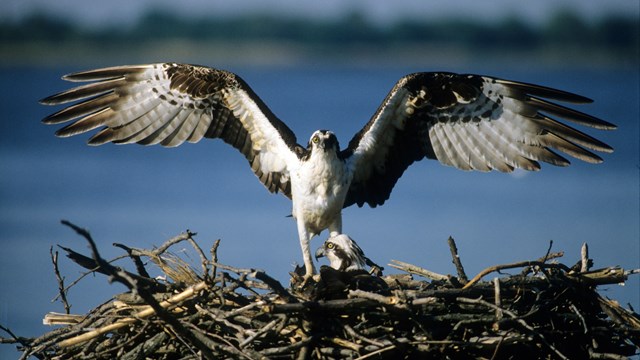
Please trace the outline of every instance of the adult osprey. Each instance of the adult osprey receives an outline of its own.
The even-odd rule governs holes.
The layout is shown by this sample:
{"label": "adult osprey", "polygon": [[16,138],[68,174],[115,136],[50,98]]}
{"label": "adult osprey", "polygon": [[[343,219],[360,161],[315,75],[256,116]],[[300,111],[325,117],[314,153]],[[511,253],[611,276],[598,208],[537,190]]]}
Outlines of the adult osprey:
{"label": "adult osprey", "polygon": [[508,172],[516,168],[539,170],[538,160],[564,167],[570,162],[552,150],[557,150],[591,163],[600,163],[602,159],[588,150],[611,152],[611,147],[548,116],[554,115],[579,124],[602,129],[615,129],[614,125],[591,116],[550,102],[543,98],[575,103],[592,102],[585,97],[541,86],[483,76],[446,73],[415,73],[402,77],[391,90],[369,122],[351,140],[346,149],[341,150],[335,135],[328,130],[318,130],[312,134],[306,147],[298,144],[294,133],[276,117],[245,82],[234,73],[201,66],[172,63],[142,65],[112,67],[65,75],[64,80],[76,82],[91,82],[43,99],[42,104],[53,105],[82,100],[43,119],[47,125],[74,121],[57,132],[58,136],[66,137],[101,128],[89,141],[92,146],[108,142],[119,143],[159,144],[170,147],[207,138],[220,138],[240,151],[247,159],[253,171],[270,192],[280,192],[292,200],[292,215],[296,219],[307,279],[315,272],[309,240],[327,228],[334,237],[342,232],[341,209],[354,204],[382,205],[389,197],[395,183],[409,165],[426,157],[464,170],[499,171]]}

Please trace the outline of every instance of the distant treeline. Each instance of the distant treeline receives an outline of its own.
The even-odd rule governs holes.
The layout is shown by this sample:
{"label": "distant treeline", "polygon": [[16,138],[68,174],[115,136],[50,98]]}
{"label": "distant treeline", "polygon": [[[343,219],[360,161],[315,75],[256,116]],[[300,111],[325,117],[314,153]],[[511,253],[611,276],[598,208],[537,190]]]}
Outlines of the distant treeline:
{"label": "distant treeline", "polygon": [[45,15],[33,15],[14,23],[0,23],[0,42],[4,43],[84,41],[94,41],[102,43],[135,42],[164,39],[187,39],[193,41],[281,41],[311,45],[318,44],[335,45],[374,44],[381,46],[398,44],[425,43],[455,45],[470,47],[498,47],[525,48],[549,46],[567,46],[604,48],[619,51],[637,51],[640,31],[638,20],[632,16],[610,15],[595,21],[588,21],[572,12],[559,12],[541,24],[533,24],[514,16],[490,23],[472,19],[458,19],[450,18],[434,21],[404,20],[382,25],[370,21],[357,13],[333,20],[317,20],[306,18],[291,18],[266,15],[254,15],[229,18],[213,17],[186,18],[164,11],[153,11],[142,17],[132,26],[107,27],[87,29],[69,21]]}

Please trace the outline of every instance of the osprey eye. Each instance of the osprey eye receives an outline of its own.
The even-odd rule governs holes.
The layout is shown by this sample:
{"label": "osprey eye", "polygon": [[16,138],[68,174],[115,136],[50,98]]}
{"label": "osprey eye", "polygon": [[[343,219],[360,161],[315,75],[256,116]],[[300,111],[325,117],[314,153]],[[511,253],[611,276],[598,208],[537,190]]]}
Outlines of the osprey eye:
{"label": "osprey eye", "polygon": [[327,246],[328,249],[333,249],[335,245],[332,243],[328,243]]}
{"label": "osprey eye", "polygon": [[319,138],[316,136],[315,135],[312,139],[313,144],[314,143],[318,143],[319,142]]}

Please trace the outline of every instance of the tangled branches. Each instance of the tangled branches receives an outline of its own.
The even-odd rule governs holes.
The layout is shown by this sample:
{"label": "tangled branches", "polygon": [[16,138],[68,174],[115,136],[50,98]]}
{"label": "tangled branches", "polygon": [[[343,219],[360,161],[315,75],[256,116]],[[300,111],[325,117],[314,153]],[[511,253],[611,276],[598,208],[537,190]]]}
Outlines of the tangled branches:
{"label": "tangled branches", "polygon": [[[585,246],[580,261],[574,268],[550,261],[563,255],[550,252],[540,259],[490,267],[468,281],[453,239],[449,241],[458,276],[437,274],[413,265],[395,261],[392,266],[404,271],[400,274],[382,277],[383,286],[374,291],[343,279],[336,285],[324,275],[320,281],[287,288],[261,270],[237,268],[217,263],[218,240],[213,245],[208,258],[196,243],[191,232],[182,233],[153,251],[118,245],[134,263],[135,272],[127,271],[102,258],[87,230],[65,222],[90,243],[91,257],[64,248],[68,257],[91,272],[99,272],[130,289],[84,315],[47,313],[46,322],[66,325],[34,339],[20,338],[3,328],[11,337],[2,341],[18,343],[23,358],[57,359],[68,358],[91,359],[216,359],[220,358],[259,359],[275,358],[298,359],[449,358],[493,358],[622,359],[635,354],[640,343],[640,316],[599,295],[595,289],[598,284],[623,282],[630,273],[616,267],[589,271],[590,263]],[[168,252],[170,246],[188,241],[200,256],[201,269],[196,270],[186,262]],[[506,268],[523,270],[517,275],[497,277],[483,282],[483,277]],[[167,279],[161,280],[149,276],[144,259],[156,264]],[[64,282],[57,269],[57,259],[52,251],[63,304],[67,310]],[[430,281],[416,281],[411,274],[428,277]]]}

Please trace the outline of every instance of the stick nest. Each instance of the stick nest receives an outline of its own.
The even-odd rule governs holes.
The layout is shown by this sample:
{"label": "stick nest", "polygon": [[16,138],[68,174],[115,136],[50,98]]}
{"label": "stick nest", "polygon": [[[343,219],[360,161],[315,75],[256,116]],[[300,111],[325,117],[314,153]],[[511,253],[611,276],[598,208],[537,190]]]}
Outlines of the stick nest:
{"label": "stick nest", "polygon": [[[637,353],[640,345],[640,316],[599,295],[597,285],[621,283],[638,270],[626,271],[616,267],[592,270],[586,245],[582,248],[581,260],[571,268],[556,261],[563,254],[549,252],[540,259],[490,267],[468,281],[453,239],[448,239],[457,275],[441,275],[413,265],[395,261],[391,266],[403,270],[402,274],[381,276],[359,273],[344,273],[323,266],[320,278],[302,285],[300,276],[292,272],[292,284],[287,288],[261,270],[236,268],[218,263],[216,240],[207,256],[197,244],[191,232],[183,233],[153,250],[135,249],[116,243],[133,262],[135,271],[127,271],[102,258],[88,231],[63,221],[90,242],[91,254],[86,256],[64,247],[65,255],[92,273],[101,273],[131,289],[83,315],[70,314],[66,294],[69,289],[57,268],[57,252],[51,252],[60,291],[58,298],[65,307],[65,314],[48,313],[44,323],[64,325],[37,338],[23,338],[2,327],[11,337],[0,339],[4,343],[17,343],[24,359],[31,356],[43,359],[221,359],[345,359],[449,358],[454,359],[624,359]],[[187,241],[200,256],[200,269],[169,252],[171,246]],[[163,276],[151,277],[146,267],[154,263]],[[506,268],[517,274],[495,276]],[[490,281],[482,280],[490,274],[494,274]]]}

